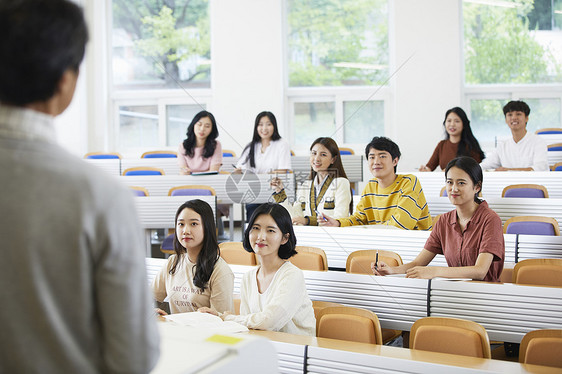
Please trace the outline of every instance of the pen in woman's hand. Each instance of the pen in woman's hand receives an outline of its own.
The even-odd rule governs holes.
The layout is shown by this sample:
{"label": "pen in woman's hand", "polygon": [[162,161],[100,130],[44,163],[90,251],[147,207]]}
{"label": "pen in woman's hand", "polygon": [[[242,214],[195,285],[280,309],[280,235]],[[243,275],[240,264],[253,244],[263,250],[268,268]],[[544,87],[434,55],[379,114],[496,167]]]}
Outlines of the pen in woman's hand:
{"label": "pen in woman's hand", "polygon": [[375,270],[378,270],[378,256],[379,254],[377,249],[376,253],[375,264]]}

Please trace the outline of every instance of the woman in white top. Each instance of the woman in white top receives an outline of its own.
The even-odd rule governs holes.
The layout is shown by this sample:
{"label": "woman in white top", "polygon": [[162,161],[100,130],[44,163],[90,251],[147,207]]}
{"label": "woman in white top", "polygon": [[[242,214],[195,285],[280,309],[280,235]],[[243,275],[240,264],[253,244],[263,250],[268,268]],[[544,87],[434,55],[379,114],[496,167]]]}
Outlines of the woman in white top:
{"label": "woman in white top", "polygon": [[[277,172],[285,172],[291,169],[291,155],[289,145],[283,140],[279,134],[276,118],[273,113],[267,111],[263,111],[256,116],[252,141],[246,146],[236,166],[235,172],[248,171],[258,174]],[[253,212],[260,204],[246,204],[246,219],[249,219]]]}
{"label": "woman in white top", "polygon": [[[182,204],[177,211],[175,220],[176,224],[176,234],[174,238],[174,246],[175,254],[169,257],[167,264],[160,271],[152,283],[152,288],[155,299],[161,304],[168,296],[171,313],[193,312],[202,307],[207,307],[217,312],[233,311],[233,296],[234,276],[229,266],[220,256],[216,234],[216,230],[213,212],[208,203],[198,199],[194,199]],[[167,313],[157,308],[158,313],[162,315]]]}
{"label": "woman in white top", "polygon": [[277,331],[310,336],[315,336],[316,322],[311,301],[308,296],[302,271],[286,260],[295,254],[296,239],[293,230],[290,216],[286,209],[277,204],[267,203],[258,207],[252,216],[244,237],[244,248],[250,252],[255,252],[259,259],[260,265],[246,273],[243,277],[241,284],[241,294],[240,315],[235,315],[228,313],[217,313],[208,308],[202,308],[201,311],[219,315],[224,321],[234,321],[253,329]]}
{"label": "woman in white top", "polygon": [[311,168],[309,177],[297,189],[296,199],[293,203],[287,198],[282,181],[278,178],[272,178],[271,185],[275,191],[273,195],[276,202],[281,204],[290,212],[293,224],[302,225],[318,225],[318,214],[321,220],[324,215],[335,218],[348,217],[352,212],[352,199],[351,188],[342,164],[338,144],[330,137],[320,137],[313,142],[310,148],[310,160]]}
{"label": "woman in white top", "polygon": [[222,164],[222,147],[220,142],[216,139],[219,134],[215,119],[211,112],[204,111],[200,111],[192,120],[187,130],[187,138],[178,146],[178,162],[180,169],[180,174],[185,175],[195,172],[218,171]]}
{"label": "woman in white top", "polygon": [[236,166],[237,170],[248,170],[254,173],[269,173],[275,171],[280,172],[284,172],[291,169],[291,157],[289,145],[281,137],[279,133],[276,119],[273,113],[265,111],[258,114],[256,118],[255,123],[252,141],[246,146]]}

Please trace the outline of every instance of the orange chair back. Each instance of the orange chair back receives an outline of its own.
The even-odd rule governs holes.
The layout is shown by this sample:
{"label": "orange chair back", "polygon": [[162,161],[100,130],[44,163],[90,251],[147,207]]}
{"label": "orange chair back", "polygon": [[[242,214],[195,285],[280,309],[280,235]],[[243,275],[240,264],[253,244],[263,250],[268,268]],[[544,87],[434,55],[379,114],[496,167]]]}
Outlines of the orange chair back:
{"label": "orange chair back", "polygon": [[255,254],[251,252],[247,252],[244,248],[242,242],[224,242],[219,244],[220,252],[220,256],[229,264],[244,265],[249,266],[253,266],[257,265],[257,260]]}
{"label": "orange chair back", "polygon": [[562,329],[546,329],[532,331],[526,334],[521,341],[520,348],[519,362],[521,363],[539,365],[562,368]]}
{"label": "orange chair back", "polygon": [[328,307],[321,310],[317,321],[317,336],[327,338],[365,343],[382,345],[383,342],[381,328],[378,318],[375,313],[365,309],[349,307]]}
{"label": "orange chair back", "polygon": [[327,258],[325,252],[321,249],[316,247],[302,246],[296,246],[297,254],[289,259],[289,261],[302,270],[323,271],[328,271]]}
{"label": "orange chair back", "polygon": [[438,352],[484,358],[491,358],[491,352],[489,340],[486,330],[482,326],[477,323],[472,321],[454,318],[434,317],[426,317],[417,320],[412,326],[410,333],[410,349]]}
{"label": "orange chair back", "polygon": [[[351,273],[368,274],[372,274],[371,263],[375,262],[377,250],[359,250],[351,253],[348,257],[346,263],[346,272]],[[379,256],[379,260],[384,262],[390,266],[398,266],[404,264],[399,254],[391,251],[382,250],[378,250]]]}
{"label": "orange chair back", "polygon": [[562,287],[562,259],[528,259],[518,262],[515,266],[513,272],[513,283],[520,284],[543,286],[547,286]]}

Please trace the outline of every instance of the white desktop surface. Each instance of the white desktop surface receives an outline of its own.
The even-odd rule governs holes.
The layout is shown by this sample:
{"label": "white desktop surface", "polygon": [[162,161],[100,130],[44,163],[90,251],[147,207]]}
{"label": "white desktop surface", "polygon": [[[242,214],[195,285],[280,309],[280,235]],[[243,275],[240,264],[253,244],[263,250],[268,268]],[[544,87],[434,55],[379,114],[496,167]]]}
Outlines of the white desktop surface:
{"label": "white desktop surface", "polygon": [[[207,339],[216,334],[205,330],[181,325],[170,322],[158,322],[160,337],[160,359],[151,374],[159,374],[218,373],[277,373],[277,353],[272,343],[267,339],[246,335],[225,334],[225,343],[208,341]],[[228,343],[228,338],[240,339],[238,342]]]}

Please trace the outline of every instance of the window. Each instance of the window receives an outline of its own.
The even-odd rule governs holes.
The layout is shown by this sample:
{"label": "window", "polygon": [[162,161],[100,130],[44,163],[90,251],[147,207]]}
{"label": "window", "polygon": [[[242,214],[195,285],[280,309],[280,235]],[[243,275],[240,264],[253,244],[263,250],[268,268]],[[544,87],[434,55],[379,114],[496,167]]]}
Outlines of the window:
{"label": "window", "polygon": [[320,136],[331,136],[340,144],[363,144],[374,135],[384,133],[384,101],[388,95],[386,87],[379,87],[389,76],[388,27],[388,0],[287,0],[287,56],[288,115],[292,131],[292,144],[306,150],[313,140]]}
{"label": "window", "polygon": [[210,47],[208,5],[208,0],[179,0],[171,2],[126,0],[113,0],[112,60],[113,82],[117,89],[134,89],[179,88],[178,85],[193,87],[210,87]]}
{"label": "window", "polygon": [[463,0],[463,6],[466,100],[469,107],[472,126],[476,137],[485,145],[495,145],[499,138],[509,137],[511,133],[505,124],[502,108],[508,100],[523,100],[531,107],[531,114],[527,130],[533,133],[537,128],[552,127],[561,127],[562,77],[562,0]]}
{"label": "window", "polygon": [[110,147],[123,152],[151,148],[175,148],[184,137],[187,126],[195,114],[206,107],[209,100],[211,71],[210,48],[209,0],[178,0],[169,2],[129,0],[112,0],[112,9],[111,92],[115,125]]}
{"label": "window", "polygon": [[192,119],[198,112],[206,108],[199,105],[169,104],[169,100],[163,99],[156,102],[138,100],[118,102],[116,106],[118,128],[115,132],[115,144],[117,150],[140,151],[148,149],[165,148],[175,149],[185,138],[186,130]]}

